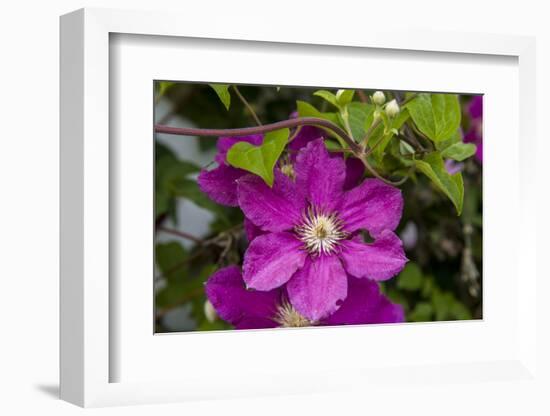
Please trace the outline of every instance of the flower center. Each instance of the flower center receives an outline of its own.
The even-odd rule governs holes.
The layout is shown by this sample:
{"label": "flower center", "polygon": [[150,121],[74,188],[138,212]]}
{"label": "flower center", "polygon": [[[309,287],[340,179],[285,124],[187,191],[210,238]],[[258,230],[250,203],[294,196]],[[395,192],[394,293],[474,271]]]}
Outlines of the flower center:
{"label": "flower center", "polygon": [[288,155],[285,155],[280,158],[279,162],[279,166],[282,173],[289,178],[294,181],[295,181],[296,177],[296,174],[292,163]]}
{"label": "flower center", "polygon": [[330,254],[335,251],[339,241],[346,238],[347,234],[342,229],[342,223],[336,213],[327,214],[310,206],[304,214],[301,224],[295,228],[298,237],[304,244],[305,249],[311,254]]}
{"label": "flower center", "polygon": [[288,163],[284,163],[286,164],[282,164],[280,168],[282,173],[291,179],[294,180],[296,179],[296,175],[293,167],[292,164]]}
{"label": "flower center", "polygon": [[278,308],[276,316],[274,317],[274,321],[278,323],[282,327],[302,327],[311,326],[313,323],[298,313],[292,306],[289,302],[284,301]]}

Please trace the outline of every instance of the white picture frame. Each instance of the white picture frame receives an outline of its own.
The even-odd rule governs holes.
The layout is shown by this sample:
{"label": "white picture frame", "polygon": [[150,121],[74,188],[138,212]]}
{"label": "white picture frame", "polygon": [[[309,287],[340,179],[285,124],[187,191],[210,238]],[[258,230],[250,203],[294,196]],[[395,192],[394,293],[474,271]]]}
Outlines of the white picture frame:
{"label": "white picture frame", "polygon": [[[518,131],[510,133],[510,139],[527,141],[533,145],[519,147],[519,153],[502,151],[503,160],[487,164],[495,173],[511,160],[514,189],[509,191],[515,199],[511,209],[519,223],[511,267],[505,272],[511,287],[502,289],[503,297],[513,302],[511,317],[514,329],[507,330],[498,316],[479,325],[474,322],[437,325],[405,325],[399,328],[380,326],[369,329],[370,336],[399,340],[420,332],[428,339],[489,337],[488,328],[494,324],[494,339],[509,341],[490,356],[491,348],[480,348],[479,356],[465,354],[456,363],[443,354],[431,360],[409,356],[408,361],[370,361],[356,368],[349,367],[360,350],[352,348],[347,362],[339,367],[337,362],[319,365],[318,369],[295,362],[295,372],[281,366],[280,371],[256,363],[256,374],[251,363],[227,368],[256,376],[253,380],[213,372],[207,365],[201,374],[199,367],[187,377],[172,379],[163,374],[137,368],[140,352],[152,354],[154,350],[146,350],[143,338],[131,338],[128,318],[122,318],[115,294],[122,288],[109,277],[116,272],[117,260],[110,251],[112,232],[121,217],[113,214],[112,180],[119,168],[111,150],[110,137],[117,134],[113,126],[110,55],[115,34],[155,36],[155,43],[177,39],[205,39],[252,44],[268,41],[282,51],[297,45],[302,49],[330,45],[333,51],[408,51],[412,54],[429,52],[434,64],[438,56],[502,56],[515,60],[518,102],[535,102],[535,43],[532,37],[462,33],[435,33],[372,28],[358,30],[345,26],[335,35],[313,28],[290,28],[282,32],[273,24],[256,25],[244,34],[234,32],[231,22],[208,26],[176,14],[92,9],[83,9],[61,17],[61,391],[62,399],[85,407],[192,400],[196,399],[349,390],[383,395],[395,383],[410,389],[412,385],[442,383],[442,394],[452,395],[451,389],[445,390],[445,383],[459,382],[474,385],[483,391],[489,382],[506,382],[536,389],[542,387],[536,359],[537,338],[536,309],[536,218],[529,208],[536,204],[534,185],[529,176],[535,153],[535,112],[522,105],[512,112],[510,122]],[[207,334],[194,347],[199,351],[225,341],[235,354],[245,342],[261,348],[272,341],[269,331]],[[352,343],[366,332],[361,328],[346,329],[333,328],[306,332],[284,331],[277,342],[284,343],[300,335],[304,347],[323,344],[337,330],[344,343]],[[155,337],[151,331],[149,335],[160,348],[180,348],[177,336]],[[128,348],[113,348],[114,339],[127,335],[136,354],[134,358]],[[406,81],[394,80],[379,88],[405,89]],[[502,305],[496,301],[485,305],[484,313],[499,312]],[[119,362],[125,362],[127,376],[121,377],[116,370]],[[496,200],[499,181],[488,181],[497,187],[488,194]],[[513,289],[520,269],[522,273],[522,285]],[[138,288],[135,299],[150,296]],[[262,77],[240,81],[261,83]],[[322,73],[312,84],[323,83]],[[133,334],[144,334],[143,327]]]}

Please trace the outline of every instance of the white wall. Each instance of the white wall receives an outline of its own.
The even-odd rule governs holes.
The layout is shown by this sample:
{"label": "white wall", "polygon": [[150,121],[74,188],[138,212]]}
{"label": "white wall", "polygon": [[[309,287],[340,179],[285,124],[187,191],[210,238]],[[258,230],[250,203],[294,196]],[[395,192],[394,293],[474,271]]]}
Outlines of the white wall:
{"label": "white wall", "polygon": [[[81,410],[53,398],[57,393],[58,339],[58,15],[85,6],[186,11],[190,19],[203,18],[208,25],[209,16],[231,17],[232,13],[279,21],[283,31],[286,24],[299,24],[305,18],[318,20],[330,32],[334,20],[356,25],[368,25],[371,20],[389,19],[406,27],[429,27],[433,29],[533,35],[538,36],[538,132],[550,131],[544,124],[550,111],[550,33],[543,1],[522,0],[514,2],[469,0],[433,1],[388,0],[376,2],[344,0],[302,2],[278,0],[267,2],[224,1],[112,0],[49,0],[5,0],[0,9],[0,67],[2,84],[0,99],[0,172],[2,195],[0,206],[0,279],[0,306],[2,329],[0,348],[0,414],[74,414]],[[100,414],[149,414],[153,411],[166,414],[300,414],[345,414],[359,411],[366,414],[391,414],[392,404],[378,402],[365,391],[365,399],[351,399],[345,392],[326,396],[259,399],[146,407],[95,410]],[[443,414],[538,414],[544,411],[532,400],[524,400],[525,396],[515,395],[513,389],[503,385],[502,394],[476,403],[481,396],[456,397],[452,404],[437,398],[437,386],[426,392],[418,391],[419,407],[411,405],[411,415],[430,404],[441,407]],[[550,155],[550,147],[539,138],[539,168]],[[540,214],[548,210],[548,189],[541,186]],[[540,249],[549,230],[547,219],[539,215],[544,224],[539,233]],[[540,310],[546,322],[550,316],[548,306],[541,305]],[[533,107],[533,103],[521,103]]]}

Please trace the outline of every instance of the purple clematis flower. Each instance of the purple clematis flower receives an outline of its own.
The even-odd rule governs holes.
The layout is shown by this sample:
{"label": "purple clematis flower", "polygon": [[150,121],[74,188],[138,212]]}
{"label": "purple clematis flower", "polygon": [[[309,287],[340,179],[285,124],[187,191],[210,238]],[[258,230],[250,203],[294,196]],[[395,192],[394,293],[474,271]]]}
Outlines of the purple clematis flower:
{"label": "purple clematis flower", "polygon": [[[295,181],[276,169],[274,185],[271,189],[256,175],[247,175],[238,180],[238,195],[239,205],[249,221],[263,232],[252,240],[245,254],[243,266],[243,278],[248,288],[267,292],[285,285],[290,304],[301,315],[311,321],[318,321],[336,312],[348,295],[348,274],[356,278],[387,280],[401,271],[407,261],[400,240],[394,233],[402,215],[403,201],[400,190],[375,179],[367,179],[351,189],[345,191],[346,166],[342,157],[333,158],[328,153],[321,138],[310,142],[299,151],[294,164]],[[367,230],[375,241],[367,245],[360,236],[360,230]]]}
{"label": "purple clematis flower", "polygon": [[207,282],[205,289],[208,298],[220,317],[233,325],[237,329],[255,329],[281,327],[299,327],[317,325],[334,325],[357,324],[391,323],[404,321],[404,312],[402,307],[389,301],[380,291],[377,283],[367,279],[358,279],[350,277],[349,281],[350,293],[337,311],[332,315],[318,322],[313,322],[296,311],[288,301],[288,297],[283,288],[279,288],[268,291],[246,290],[239,266],[230,266],[216,272]]}
{"label": "purple clematis flower", "polygon": [[483,112],[483,96],[478,95],[473,97],[468,106],[468,111],[470,115],[470,126],[464,138],[464,142],[469,143],[474,143],[477,147],[475,158],[482,164],[483,158],[482,124]]}

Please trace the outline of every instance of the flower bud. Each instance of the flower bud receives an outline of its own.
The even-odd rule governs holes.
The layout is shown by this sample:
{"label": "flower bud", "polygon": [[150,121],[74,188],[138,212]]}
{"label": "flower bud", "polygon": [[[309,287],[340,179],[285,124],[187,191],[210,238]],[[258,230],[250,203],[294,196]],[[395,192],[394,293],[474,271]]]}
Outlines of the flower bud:
{"label": "flower bud", "polygon": [[209,300],[206,300],[204,304],[204,312],[205,316],[210,323],[214,322],[217,318],[217,313],[213,306]]}
{"label": "flower bud", "polygon": [[396,100],[394,99],[393,99],[386,105],[385,110],[388,117],[392,118],[399,114],[400,110],[399,106]]}
{"label": "flower bud", "polygon": [[381,91],[376,91],[373,95],[372,97],[372,101],[377,105],[381,105],[384,104],[386,99],[384,93]]}

